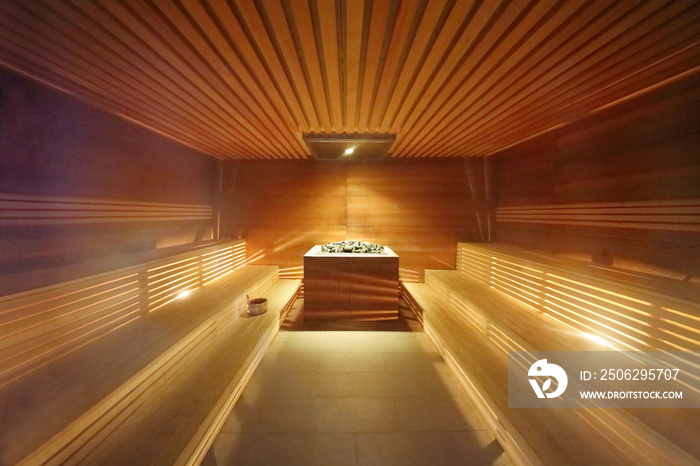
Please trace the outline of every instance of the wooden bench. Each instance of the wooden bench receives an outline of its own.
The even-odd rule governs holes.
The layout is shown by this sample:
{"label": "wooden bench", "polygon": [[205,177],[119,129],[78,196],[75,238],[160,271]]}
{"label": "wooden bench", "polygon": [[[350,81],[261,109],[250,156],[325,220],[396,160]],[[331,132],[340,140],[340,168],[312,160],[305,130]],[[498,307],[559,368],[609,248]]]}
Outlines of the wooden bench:
{"label": "wooden bench", "polygon": [[507,402],[507,351],[535,351],[609,350],[608,344],[617,349],[637,350],[678,349],[697,351],[700,344],[700,297],[695,286],[657,277],[604,268],[529,252],[504,245],[459,243],[458,248],[458,270],[426,270],[424,284],[403,284],[408,305],[423,317],[425,330],[474,400],[504,448],[518,464],[697,464],[700,454],[696,440],[700,419],[695,410],[615,409],[511,409]]}
{"label": "wooden bench", "polygon": [[[300,280],[279,280],[277,266],[245,266],[230,255],[232,244],[216,244],[213,249],[198,249],[195,257],[179,255],[135,267],[147,272],[143,287],[127,295],[123,305],[139,310],[134,318],[114,323],[101,333],[81,338],[74,345],[47,352],[43,346],[37,362],[21,364],[8,371],[0,391],[0,462],[4,464],[143,464],[195,464],[202,459],[262,355],[279,328],[280,318],[293,303],[300,289]],[[71,296],[76,293],[76,282],[33,292],[2,299],[12,311],[20,312],[27,307],[33,309],[32,317],[43,335],[56,329],[56,325],[38,321],[43,303],[45,309],[63,309],[51,299],[37,300],[27,306],[28,296]],[[79,280],[78,290],[98,290],[108,296],[88,298],[89,303],[107,303],[111,297],[122,294],[122,270],[107,274],[116,286],[110,295],[95,277]],[[255,317],[243,316],[246,294],[268,297],[269,312]],[[82,308],[72,296],[67,312]],[[69,320],[66,331],[70,332],[81,326]],[[93,305],[96,318],[104,316],[99,305]],[[206,262],[207,256],[225,259]],[[133,276],[134,268],[129,268],[125,275]],[[183,290],[191,291],[186,297],[181,295]]]}

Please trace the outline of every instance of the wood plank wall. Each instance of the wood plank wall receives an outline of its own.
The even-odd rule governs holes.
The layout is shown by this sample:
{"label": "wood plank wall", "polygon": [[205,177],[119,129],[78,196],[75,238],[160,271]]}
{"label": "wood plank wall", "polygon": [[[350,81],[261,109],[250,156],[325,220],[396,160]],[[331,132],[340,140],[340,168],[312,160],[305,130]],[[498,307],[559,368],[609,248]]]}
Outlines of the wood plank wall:
{"label": "wood plank wall", "polygon": [[[123,120],[87,106],[70,97],[32,82],[6,71],[0,70],[0,239],[0,275],[26,273],[59,267],[101,257],[107,267],[126,265],[121,258],[137,252],[212,238],[212,194],[218,161]],[[16,289],[2,289],[4,293],[28,288],[19,282]],[[55,279],[61,281],[60,272],[55,272]],[[42,287],[49,282],[33,284]]]}
{"label": "wood plank wall", "polygon": [[299,278],[303,277],[303,256],[313,245],[348,239],[357,239],[388,245],[400,256],[401,280],[422,281],[424,268],[454,268],[456,263],[456,243],[461,240],[480,241],[488,237],[488,207],[486,200],[484,160],[480,158],[454,160],[389,161],[374,163],[284,161],[272,162],[247,161],[225,162],[222,216],[222,233],[233,238],[245,238],[248,256],[254,264],[280,265],[280,277]]}
{"label": "wood plank wall", "polygon": [[496,155],[498,206],[496,216],[496,240],[601,264],[644,271],[685,280],[700,280],[700,162],[700,78],[691,76],[682,81],[669,85],[606,110],[592,114],[582,122]]}

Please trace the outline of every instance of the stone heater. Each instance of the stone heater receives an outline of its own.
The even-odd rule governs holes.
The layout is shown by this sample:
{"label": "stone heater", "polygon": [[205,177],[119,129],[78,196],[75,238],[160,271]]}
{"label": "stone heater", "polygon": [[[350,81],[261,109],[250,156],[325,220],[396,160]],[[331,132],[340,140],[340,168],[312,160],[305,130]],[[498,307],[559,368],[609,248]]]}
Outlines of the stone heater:
{"label": "stone heater", "polygon": [[394,319],[398,317],[399,256],[388,247],[355,241],[313,246],[304,256],[304,311],[306,320],[381,320]]}

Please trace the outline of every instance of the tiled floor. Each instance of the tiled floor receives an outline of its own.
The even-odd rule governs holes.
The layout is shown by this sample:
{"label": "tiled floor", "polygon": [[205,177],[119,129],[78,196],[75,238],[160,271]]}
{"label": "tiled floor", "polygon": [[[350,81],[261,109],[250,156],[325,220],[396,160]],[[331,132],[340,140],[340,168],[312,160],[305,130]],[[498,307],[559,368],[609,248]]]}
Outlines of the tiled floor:
{"label": "tiled floor", "polygon": [[210,451],[206,463],[221,465],[428,465],[506,464],[510,463],[483,420],[424,334],[416,329],[396,331],[395,324],[390,331],[322,330],[281,331],[264,357]]}

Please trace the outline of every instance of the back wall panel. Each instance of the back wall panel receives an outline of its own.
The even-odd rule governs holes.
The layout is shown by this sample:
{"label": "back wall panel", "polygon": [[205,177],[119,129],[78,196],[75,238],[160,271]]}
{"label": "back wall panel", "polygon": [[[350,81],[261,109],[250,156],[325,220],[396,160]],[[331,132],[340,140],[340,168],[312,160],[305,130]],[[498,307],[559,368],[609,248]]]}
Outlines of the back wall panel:
{"label": "back wall panel", "polygon": [[486,237],[487,220],[484,205],[485,189],[483,159],[471,158],[445,161],[390,161],[363,164],[348,162],[226,162],[224,172],[224,195],[222,211],[222,232],[236,238],[245,238],[249,256],[254,256],[255,263],[280,265],[282,276],[301,277],[303,272],[303,256],[313,245],[348,239],[354,239],[384,244],[392,248],[400,256],[401,280],[422,281],[424,268],[454,268],[456,259],[456,242],[461,241],[479,241]]}

